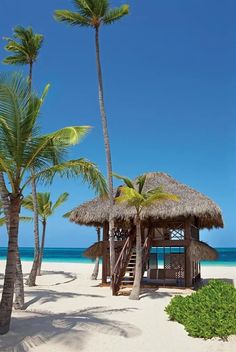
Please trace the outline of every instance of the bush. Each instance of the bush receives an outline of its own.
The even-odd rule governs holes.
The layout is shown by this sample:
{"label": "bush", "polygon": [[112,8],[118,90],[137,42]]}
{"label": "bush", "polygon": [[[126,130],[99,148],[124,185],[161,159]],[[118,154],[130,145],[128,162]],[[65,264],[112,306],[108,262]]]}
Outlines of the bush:
{"label": "bush", "polygon": [[165,309],[170,319],[178,322],[184,325],[185,329],[191,337],[201,337],[207,339],[214,337],[220,337],[225,340],[230,335],[236,334],[236,289],[231,285],[225,282],[217,280],[211,280],[208,284],[196,292],[187,297],[175,296],[170,303]]}

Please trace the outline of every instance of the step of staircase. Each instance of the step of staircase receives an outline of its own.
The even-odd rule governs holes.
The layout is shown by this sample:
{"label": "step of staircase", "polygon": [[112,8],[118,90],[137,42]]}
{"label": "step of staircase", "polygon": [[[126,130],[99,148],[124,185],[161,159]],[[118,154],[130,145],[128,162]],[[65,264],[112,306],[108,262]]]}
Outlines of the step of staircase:
{"label": "step of staircase", "polygon": [[134,281],[134,277],[136,261],[136,251],[134,248],[133,250],[130,257],[129,262],[126,268],[126,272],[124,277],[123,278],[121,282],[122,285],[132,285]]}

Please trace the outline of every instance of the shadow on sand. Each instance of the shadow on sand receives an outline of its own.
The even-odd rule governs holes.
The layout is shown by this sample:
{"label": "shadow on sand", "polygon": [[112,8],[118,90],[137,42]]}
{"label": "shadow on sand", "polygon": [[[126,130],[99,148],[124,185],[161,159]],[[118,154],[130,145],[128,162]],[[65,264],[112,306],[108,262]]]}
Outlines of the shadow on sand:
{"label": "shadow on sand", "polygon": [[59,292],[52,290],[47,290],[41,289],[43,290],[32,290],[28,292],[25,292],[25,297],[27,300],[27,296],[36,296],[25,303],[24,309],[26,309],[31,305],[41,300],[40,303],[43,304],[50,302],[55,302],[61,298],[71,298],[85,296],[83,297],[100,298],[105,298],[105,296],[92,294],[81,294],[70,292]]}
{"label": "shadow on sand", "polygon": [[35,347],[40,345],[49,343],[51,341],[56,344],[60,344],[61,351],[63,345],[76,350],[83,350],[92,334],[104,334],[121,336],[125,338],[131,338],[140,335],[141,331],[135,326],[129,323],[110,319],[108,319],[102,315],[107,314],[111,314],[117,310],[123,313],[128,312],[133,310],[133,308],[119,309],[110,309],[106,307],[94,307],[70,313],[53,314],[49,312],[26,312],[18,314],[12,318],[11,330],[7,335],[1,336],[0,343],[0,352],[26,352],[30,351]]}

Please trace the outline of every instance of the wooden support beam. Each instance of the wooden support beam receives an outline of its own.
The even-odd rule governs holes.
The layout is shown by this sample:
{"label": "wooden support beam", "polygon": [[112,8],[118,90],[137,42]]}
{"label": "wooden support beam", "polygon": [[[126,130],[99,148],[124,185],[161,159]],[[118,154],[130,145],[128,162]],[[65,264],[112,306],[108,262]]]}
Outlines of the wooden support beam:
{"label": "wooden support beam", "polygon": [[187,247],[189,245],[190,241],[188,240],[152,240],[152,247]]}
{"label": "wooden support beam", "polygon": [[187,241],[187,245],[185,248],[185,286],[187,287],[191,287],[192,285],[192,260],[190,256],[189,257],[188,252],[187,250],[191,242],[191,226],[192,220],[191,218],[187,218],[184,225],[184,232],[185,240]]}
{"label": "wooden support beam", "polygon": [[109,257],[107,249],[107,242],[109,239],[109,223],[107,222],[106,221],[103,225],[103,251],[102,268],[102,284],[106,284],[107,282],[108,271],[107,270]]}

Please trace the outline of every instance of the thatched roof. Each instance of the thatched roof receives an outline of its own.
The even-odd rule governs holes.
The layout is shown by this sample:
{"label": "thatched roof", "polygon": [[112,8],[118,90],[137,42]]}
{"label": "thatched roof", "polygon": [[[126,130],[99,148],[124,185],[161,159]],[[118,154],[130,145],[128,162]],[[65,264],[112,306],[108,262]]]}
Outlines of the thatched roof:
{"label": "thatched roof", "polygon": [[[143,210],[141,215],[143,222],[158,224],[158,221],[165,220],[177,220],[184,217],[195,216],[198,220],[198,228],[214,228],[223,227],[223,221],[220,208],[210,199],[204,195],[181,183],[164,173],[156,173],[148,173],[145,184],[145,191],[162,185],[165,191],[177,195],[181,198],[178,202],[174,201],[166,201],[161,203],[157,203]],[[70,221],[83,225],[92,226],[102,226],[105,221],[108,221],[109,217],[109,202],[107,198],[100,198],[98,197],[81,205],[77,208],[73,210],[70,216]],[[115,204],[113,208],[113,214],[116,222],[131,222],[135,215],[135,209],[130,207],[123,203],[124,204]]]}
{"label": "thatched roof", "polygon": [[204,242],[195,240],[196,241],[191,241],[191,243],[187,250],[187,255],[189,255],[192,259],[193,260],[197,261],[206,260],[216,260],[218,256],[218,254],[216,250]]}
{"label": "thatched roof", "polygon": [[103,242],[101,241],[99,242],[97,242],[92,245],[88,248],[86,250],[83,254],[87,257],[90,258],[95,259],[97,257],[102,257],[103,253]]}

